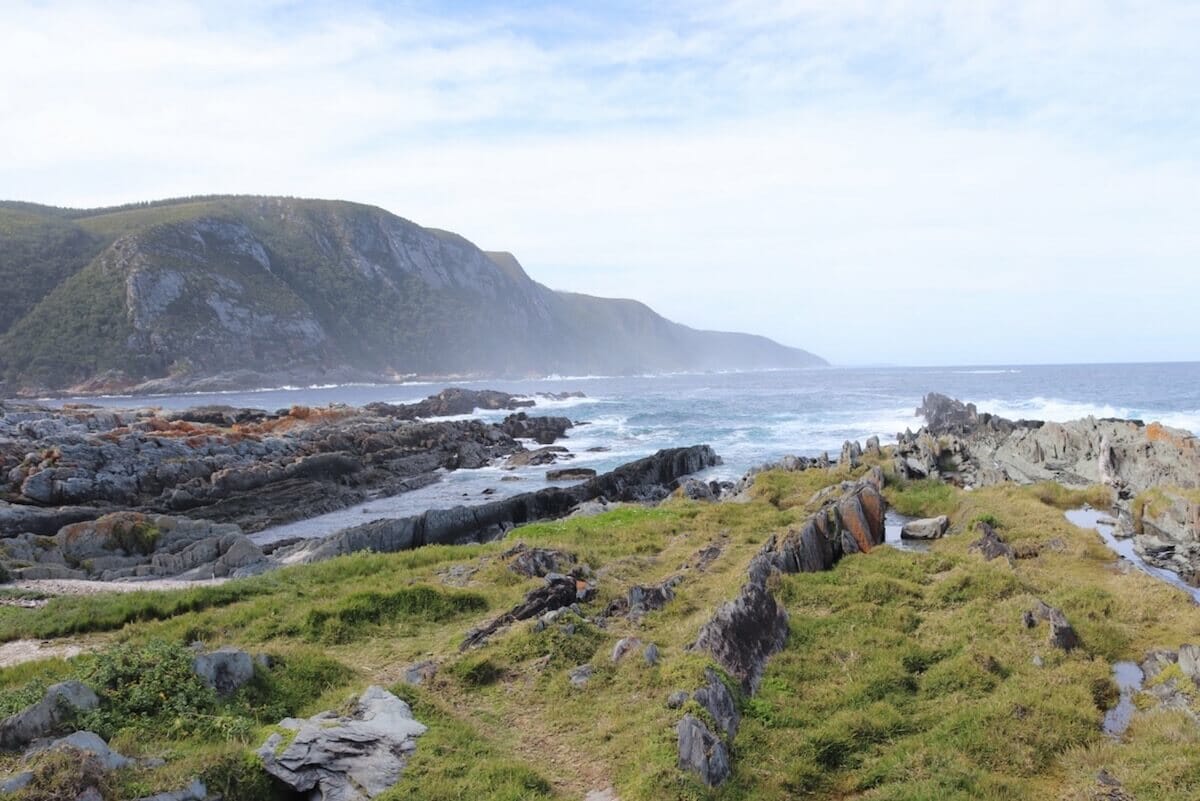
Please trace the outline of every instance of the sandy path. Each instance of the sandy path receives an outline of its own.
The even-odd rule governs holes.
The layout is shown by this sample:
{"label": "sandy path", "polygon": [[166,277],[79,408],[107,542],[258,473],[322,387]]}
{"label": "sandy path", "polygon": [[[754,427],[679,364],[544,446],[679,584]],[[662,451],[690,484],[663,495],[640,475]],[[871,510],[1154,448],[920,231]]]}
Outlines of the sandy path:
{"label": "sandy path", "polygon": [[57,657],[67,659],[78,655],[84,651],[83,647],[76,644],[37,640],[17,640],[0,645],[0,669],[26,662]]}
{"label": "sandy path", "polygon": [[139,581],[102,581],[63,579],[48,579],[16,581],[11,586],[18,589],[43,593],[50,595],[90,595],[108,592],[126,592],[164,590],[164,591],[189,589],[204,586],[215,586],[223,583],[229,579],[217,579],[197,580],[159,579]]}

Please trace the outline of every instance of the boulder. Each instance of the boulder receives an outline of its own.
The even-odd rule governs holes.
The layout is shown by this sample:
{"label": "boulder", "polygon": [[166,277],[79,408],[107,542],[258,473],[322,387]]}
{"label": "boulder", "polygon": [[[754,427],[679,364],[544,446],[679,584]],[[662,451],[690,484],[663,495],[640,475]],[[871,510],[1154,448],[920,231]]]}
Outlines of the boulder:
{"label": "boulder", "polygon": [[1012,547],[1002,540],[990,524],[980,521],[975,525],[980,532],[980,538],[969,545],[968,550],[978,551],[987,562],[997,558],[1005,558],[1011,563],[1015,557]]}
{"label": "boulder", "polygon": [[653,643],[647,644],[643,650],[643,659],[647,665],[654,666],[658,664],[661,655],[660,650],[657,645]]}
{"label": "boulder", "polygon": [[206,785],[198,778],[193,780],[186,787],[179,790],[165,792],[141,798],[136,801],[205,801],[209,797]]}
{"label": "boulder", "polygon": [[906,522],[901,528],[901,537],[905,539],[914,539],[925,540],[941,538],[946,532],[949,526],[948,516],[943,515],[933,518],[917,519]]}
{"label": "boulder", "polygon": [[[722,605],[713,616],[701,629],[693,648],[708,653],[731,675],[740,681],[745,691],[752,692],[756,688],[767,659],[772,654],[782,649],[788,633],[787,615],[766,585],[769,562],[757,574],[752,566],[750,580],[743,585],[736,599]],[[754,559],[760,561],[765,557],[759,556]]]}
{"label": "boulder", "polygon": [[433,679],[436,675],[438,666],[436,662],[432,660],[426,660],[411,664],[405,667],[401,676],[401,681],[411,686],[419,686],[427,683]]}
{"label": "boulder", "polygon": [[680,690],[671,693],[666,700],[666,706],[671,709],[680,709],[690,698],[690,693]]}
{"label": "boulder", "polygon": [[504,465],[506,469],[529,466],[537,466],[554,463],[558,458],[569,455],[568,449],[560,446],[549,446],[531,450],[525,450],[512,454]]}
{"label": "boulder", "polygon": [[1062,611],[1039,600],[1038,604],[1034,610],[1025,613],[1025,626],[1032,627],[1039,620],[1049,622],[1049,642],[1051,646],[1067,651],[1074,650],[1079,644],[1079,638]]}
{"label": "boulder", "polygon": [[325,712],[304,720],[287,718],[278,725],[295,734],[290,739],[279,733],[272,734],[257,753],[266,771],[291,789],[308,797],[328,801],[365,801],[381,794],[396,784],[426,727],[414,719],[406,703],[380,687],[372,686],[365,691],[345,714]]}
{"label": "boulder", "polygon": [[720,738],[711,732],[705,724],[697,718],[689,714],[684,716],[677,725],[677,731],[679,755],[678,764],[680,769],[694,773],[709,787],[715,787],[723,783],[731,772],[728,750]]}
{"label": "boulder", "polygon": [[679,493],[682,497],[689,500],[702,501],[715,501],[717,496],[713,489],[712,484],[697,479],[689,478],[680,483]]}
{"label": "boulder", "polygon": [[531,548],[522,543],[518,544],[501,555],[501,558],[508,560],[509,569],[518,574],[527,577],[543,577],[551,573],[567,573],[575,566],[577,559],[575,555],[559,550],[540,548]]}
{"label": "boulder", "polygon": [[7,750],[19,750],[32,742],[54,734],[79,713],[95,709],[99,704],[99,698],[90,688],[78,681],[67,681],[50,686],[41,700],[0,722],[0,748]]}
{"label": "boulder", "polygon": [[89,731],[78,731],[69,735],[35,747],[28,752],[28,756],[49,751],[64,750],[74,750],[94,758],[105,771],[116,770],[134,764],[132,760],[110,749],[107,743],[98,735]]}
{"label": "boulder", "polygon": [[597,474],[596,470],[589,468],[564,468],[547,471],[546,476],[546,481],[583,481],[595,478]]}
{"label": "boulder", "polygon": [[614,664],[620,662],[627,654],[641,645],[640,639],[633,637],[626,637],[619,640],[615,645],[611,654],[611,660]]}
{"label": "boulder", "polygon": [[214,690],[221,696],[230,696],[254,678],[254,661],[248,653],[234,648],[222,648],[212,652],[198,654],[194,657],[192,666],[193,670],[205,685]]}
{"label": "boulder", "polygon": [[572,669],[568,674],[569,683],[574,687],[578,689],[584,688],[590,680],[594,671],[590,664],[584,664]]}
{"label": "boulder", "polygon": [[736,734],[740,723],[740,713],[733,695],[723,681],[710,667],[705,672],[706,683],[692,694],[694,698],[710,715],[727,740],[731,741]]}

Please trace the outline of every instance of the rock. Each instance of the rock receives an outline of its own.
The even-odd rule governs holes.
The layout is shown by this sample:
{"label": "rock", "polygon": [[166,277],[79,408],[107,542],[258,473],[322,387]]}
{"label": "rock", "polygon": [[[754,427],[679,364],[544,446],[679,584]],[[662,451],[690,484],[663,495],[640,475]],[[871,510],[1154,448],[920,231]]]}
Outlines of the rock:
{"label": "rock", "polygon": [[13,794],[29,786],[34,777],[33,771],[20,771],[9,776],[0,781],[0,795],[6,795]]}
{"label": "rock", "polygon": [[561,456],[569,456],[568,448],[557,446],[550,446],[536,449],[517,452],[510,456],[505,464],[506,469],[529,466],[538,466],[553,463]]}
{"label": "rock", "polygon": [[719,730],[723,732],[726,739],[732,741],[740,724],[740,714],[734,697],[720,677],[711,669],[705,669],[706,684],[698,689],[693,694],[694,699],[711,715]]}
{"label": "rock", "polygon": [[257,753],[268,773],[297,792],[328,801],[362,801],[376,797],[396,784],[426,727],[414,719],[407,704],[382,688],[371,686],[358,698],[349,712],[343,715],[327,711],[305,720],[285,719],[278,725],[296,734],[289,740],[279,733],[271,735]]}
{"label": "rock", "polygon": [[7,750],[19,750],[32,742],[52,735],[79,713],[95,709],[99,704],[99,698],[90,688],[77,681],[67,681],[50,686],[41,700],[0,722],[0,748]]}
{"label": "rock", "polygon": [[595,478],[597,474],[594,469],[586,468],[566,468],[547,471],[546,476],[547,481],[582,481]]}
{"label": "rock", "polygon": [[1200,646],[1185,644],[1180,646],[1178,653],[1177,662],[1183,674],[1195,682],[1200,686]]}
{"label": "rock", "polygon": [[52,751],[68,749],[80,752],[96,759],[102,769],[108,771],[116,770],[133,764],[132,760],[110,749],[107,743],[98,735],[89,731],[78,731],[69,735],[35,747],[28,752],[26,756]]}
{"label": "rock", "polygon": [[577,564],[577,557],[573,554],[558,550],[541,548],[531,548],[522,543],[518,544],[502,554],[500,558],[508,560],[509,569],[520,575],[528,577],[544,577],[551,573],[567,573]]}
{"label": "rock", "polygon": [[499,425],[500,430],[515,439],[532,439],[543,445],[549,445],[566,436],[566,431],[575,426],[570,419],[563,417],[529,417],[524,411],[505,418]]}
{"label": "rock", "polygon": [[756,688],[767,658],[782,648],[788,633],[787,615],[766,586],[767,570],[756,576],[752,567],[751,578],[742,587],[736,599],[721,606],[713,616],[701,629],[693,648],[708,653],[730,674],[741,682],[745,690],[752,692]]}
{"label": "rock", "polygon": [[481,645],[495,632],[518,620],[525,620],[538,617],[548,612],[572,606],[579,598],[580,583],[577,579],[559,574],[552,573],[545,576],[545,584],[527,593],[524,601],[509,611],[470,631],[460,646],[460,651]]}
{"label": "rock", "polygon": [[920,519],[907,521],[901,528],[901,537],[905,539],[919,539],[923,540],[938,539],[945,534],[949,526],[948,516],[943,515],[933,518]]}
{"label": "rock", "polygon": [[438,666],[436,662],[432,660],[426,660],[411,664],[405,667],[401,676],[401,681],[411,686],[420,686],[429,682],[435,677]]}
{"label": "rock", "polygon": [[979,551],[986,562],[996,558],[1006,558],[1011,563],[1015,557],[1013,549],[1005,543],[988,523],[980,521],[975,524],[981,535],[980,538],[968,546],[968,550]]}
{"label": "rock", "polygon": [[715,787],[723,783],[728,777],[731,769],[727,749],[721,739],[711,732],[703,722],[690,714],[685,716],[677,725],[679,756],[678,762],[680,769],[697,774],[707,787]]}
{"label": "rock", "polygon": [[652,643],[646,645],[643,651],[643,658],[647,665],[652,666],[657,665],[660,659],[660,651],[657,645]]}
{"label": "rock", "polygon": [[861,447],[857,441],[846,441],[843,445],[839,459],[839,465],[851,468],[856,468],[859,466],[863,452]]}
{"label": "rock", "polygon": [[683,481],[680,485],[679,491],[681,496],[689,500],[700,501],[716,501],[716,496],[710,483],[704,482],[697,479],[690,478]]}
{"label": "rock", "polygon": [[576,688],[582,688],[587,685],[594,671],[590,664],[585,664],[572,669],[568,674],[568,678],[571,685]]}
{"label": "rock", "polygon": [[199,654],[193,660],[193,670],[205,685],[214,690],[221,696],[230,696],[254,678],[254,661],[248,653],[234,648],[222,648],[212,652]]}
{"label": "rock", "polygon": [[419,418],[453,416],[471,414],[478,409],[493,411],[498,410],[512,410],[535,406],[535,401],[492,390],[472,390],[460,388],[448,388],[417,403],[398,405],[379,403],[369,404],[364,408],[376,414],[406,420]]}
{"label": "rock", "polygon": [[864,453],[868,456],[875,457],[877,458],[882,456],[882,452],[879,436],[871,436],[866,441],[864,449]]}
{"label": "rock", "polygon": [[618,663],[631,651],[641,646],[641,641],[635,637],[627,637],[619,640],[615,645],[611,654],[611,662]]}
{"label": "rock", "polygon": [[666,706],[671,709],[680,709],[690,698],[690,693],[680,690],[671,693],[668,697],[666,702]]}
{"label": "rock", "polygon": [[1079,638],[1061,610],[1050,606],[1039,600],[1037,607],[1033,610],[1025,613],[1024,620],[1026,627],[1033,627],[1037,620],[1047,621],[1050,625],[1049,641],[1051,645],[1062,650],[1069,651],[1079,646]]}
{"label": "rock", "polygon": [[387,553],[433,544],[449,544],[490,541],[501,537],[515,526],[540,520],[564,517],[581,504],[601,498],[607,501],[647,502],[665,499],[681,477],[715,465],[720,460],[708,445],[660,450],[652,456],[625,464],[608,473],[570,487],[552,487],[475,506],[433,510],[413,517],[375,521],[341,530],[323,539],[306,541],[274,552],[273,557],[281,563],[312,562],[364,550]]}

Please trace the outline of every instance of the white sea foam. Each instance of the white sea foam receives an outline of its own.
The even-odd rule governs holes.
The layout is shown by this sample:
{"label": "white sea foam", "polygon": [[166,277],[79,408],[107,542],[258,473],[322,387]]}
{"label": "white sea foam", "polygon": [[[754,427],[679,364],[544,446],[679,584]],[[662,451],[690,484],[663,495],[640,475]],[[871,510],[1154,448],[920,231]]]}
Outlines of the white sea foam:
{"label": "white sea foam", "polygon": [[1051,398],[1036,396],[1022,401],[1009,401],[994,399],[975,403],[979,410],[1011,419],[1028,419],[1058,422],[1066,422],[1090,417],[1101,418],[1139,419],[1149,422],[1159,422],[1167,426],[1200,433],[1200,409],[1169,412]]}

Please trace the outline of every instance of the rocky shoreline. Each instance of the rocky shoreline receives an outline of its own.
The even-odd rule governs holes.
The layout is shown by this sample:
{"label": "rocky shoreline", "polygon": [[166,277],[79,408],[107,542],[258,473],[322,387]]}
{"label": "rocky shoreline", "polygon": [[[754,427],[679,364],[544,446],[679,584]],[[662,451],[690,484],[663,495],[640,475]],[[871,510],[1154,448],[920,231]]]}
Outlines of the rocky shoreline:
{"label": "rocky shoreline", "polygon": [[[315,560],[360,549],[394,550],[441,542],[487,541],[522,523],[566,514],[584,502],[661,500],[686,475],[717,464],[717,456],[706,446],[665,451],[568,488],[550,488],[470,508],[430,511],[416,517],[369,522],[316,541],[259,547],[247,535],[268,527],[312,517],[375,498],[395,495],[436,482],[442,472],[502,463],[549,464],[568,454],[552,446],[577,424],[565,417],[528,415],[536,401],[499,392],[449,389],[416,404],[318,408],[298,407],[276,411],[207,406],[167,414],[151,409],[113,411],[76,406],[57,409],[7,402],[0,407],[0,566],[14,579],[101,580],[161,578],[206,579],[250,575],[284,563]],[[427,419],[468,414],[482,409],[514,412],[499,422]]]}
{"label": "rocky shoreline", "polygon": [[899,433],[894,462],[896,474],[909,479],[940,479],[962,487],[981,487],[1010,481],[1022,484],[1050,482],[1076,488],[1099,484],[1113,489],[1118,536],[1133,538],[1135,550],[1147,563],[1176,572],[1189,584],[1200,587],[1200,440],[1190,432],[1138,420],[1088,418],[1064,423],[1007,419],[979,412],[975,406],[931,392],[917,411],[928,423],[916,432]]}

